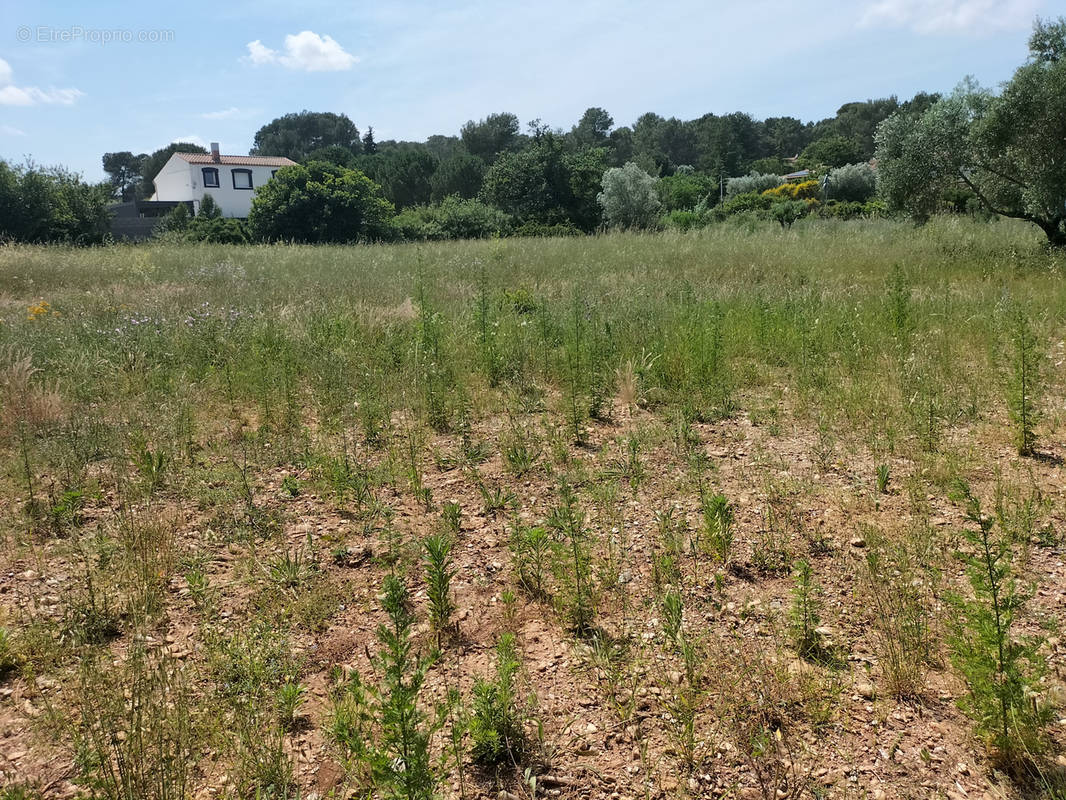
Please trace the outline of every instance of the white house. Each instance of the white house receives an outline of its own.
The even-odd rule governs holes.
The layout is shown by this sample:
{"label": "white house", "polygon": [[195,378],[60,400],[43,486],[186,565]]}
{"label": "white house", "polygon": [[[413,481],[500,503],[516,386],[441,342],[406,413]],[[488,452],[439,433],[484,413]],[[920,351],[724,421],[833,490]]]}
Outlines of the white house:
{"label": "white house", "polygon": [[295,165],[294,161],[284,157],[220,155],[218,143],[211,143],[211,153],[174,153],[154,179],[155,193],[150,200],[166,202],[192,202],[194,210],[198,211],[200,202],[205,194],[211,194],[225,217],[243,218],[248,216],[256,190],[270,180],[280,167]]}

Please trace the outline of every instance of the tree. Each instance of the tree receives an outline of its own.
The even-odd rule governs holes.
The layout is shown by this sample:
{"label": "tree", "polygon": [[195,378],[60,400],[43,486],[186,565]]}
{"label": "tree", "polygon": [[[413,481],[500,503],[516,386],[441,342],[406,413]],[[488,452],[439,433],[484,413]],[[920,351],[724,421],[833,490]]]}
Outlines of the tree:
{"label": "tree", "polygon": [[109,180],[113,188],[114,195],[125,202],[134,199],[137,187],[141,180],[142,164],[148,156],[144,154],[135,155],[129,151],[105,153],[102,158],[103,169],[108,174]]}
{"label": "tree", "polygon": [[610,226],[626,229],[643,229],[651,227],[656,223],[661,205],[656,189],[656,179],[650,176],[635,163],[629,162],[620,168],[612,168],[605,171],[602,177],[603,191],[596,197],[603,209],[605,219]]}
{"label": "tree", "polygon": [[768,153],[779,158],[788,158],[797,156],[810,143],[810,133],[809,126],[792,117],[766,118],[762,124],[764,145]]}
{"label": "tree", "polygon": [[200,202],[200,206],[197,215],[198,218],[209,219],[217,219],[222,217],[221,209],[210,193],[205,193]]}
{"label": "tree", "polygon": [[866,202],[876,193],[876,174],[867,162],[847,165],[829,171],[829,197],[839,201]]}
{"label": "tree", "polygon": [[641,115],[632,126],[632,160],[651,174],[657,175],[672,171],[672,165],[668,156],[663,149],[660,139],[660,134],[666,121],[663,117],[652,112],[648,112]]}
{"label": "tree", "polygon": [[154,179],[174,153],[207,153],[206,149],[199,145],[188,142],[174,142],[163,148],[158,149],[148,156],[142,159],[141,170],[141,180],[136,193],[142,198],[151,196],[154,192]]}
{"label": "tree", "polygon": [[893,115],[879,127],[877,153],[881,191],[890,208],[907,211],[920,221],[936,210],[942,191],[961,185],[974,193],[983,207],[996,214],[1029,221],[1042,230],[1051,246],[1066,247],[1066,46],[1066,17],[1053,23],[1037,21],[1030,42],[1030,60],[1017,70],[998,96],[968,80],[918,116]]}
{"label": "tree", "polygon": [[821,166],[832,167],[838,167],[865,160],[862,146],[854,140],[838,134],[834,134],[814,140],[803,151],[796,164],[804,168]]}
{"label": "tree", "polygon": [[613,119],[607,111],[598,107],[591,107],[586,110],[577,125],[572,129],[571,134],[574,142],[579,148],[600,147],[605,145],[614,123]]}
{"label": "tree", "polygon": [[739,112],[720,117],[710,113],[693,122],[697,138],[698,168],[717,179],[742,174],[750,169],[750,162],[764,154],[759,127],[749,115]]}
{"label": "tree", "polygon": [[469,154],[480,157],[486,164],[492,165],[499,155],[514,150],[519,142],[519,121],[516,115],[504,112],[490,115],[478,122],[469,121],[462,126],[460,133],[461,141]]}
{"label": "tree", "polygon": [[681,167],[673,175],[661,178],[658,183],[657,190],[663,206],[666,211],[683,210],[691,210],[705,200],[709,206],[718,200],[718,184],[716,180],[708,176],[692,172],[683,172]]}
{"label": "tree", "polygon": [[[849,162],[867,161],[872,157],[875,147],[874,137],[877,127],[881,122],[900,108],[899,102],[895,96],[880,99],[846,103],[838,109],[832,128],[836,134],[856,144],[858,149],[858,156]],[[840,166],[838,163],[829,166]]]}
{"label": "tree", "polygon": [[481,188],[486,168],[484,162],[478,157],[460,153],[442,161],[430,179],[432,202],[441,202],[444,198],[454,195],[464,199],[468,199],[476,197]]}
{"label": "tree", "polygon": [[359,132],[347,115],[328,112],[313,112],[304,110],[298,113],[290,113],[273,120],[259,129],[255,134],[251,155],[284,156],[296,161],[306,161],[311,152],[332,145],[339,145],[354,153],[360,152]]}
{"label": "tree", "polygon": [[460,155],[464,155],[465,153],[461,140],[456,136],[432,135],[427,138],[424,146],[432,155],[442,162]]}
{"label": "tree", "polygon": [[429,202],[431,194],[431,179],[437,167],[437,161],[425,149],[419,148],[412,150],[396,150],[380,156],[380,161],[375,172],[375,178],[381,185],[385,197],[400,209]]}
{"label": "tree", "polygon": [[364,153],[368,155],[373,155],[377,153],[378,149],[375,139],[372,126],[370,126],[367,131],[362,140],[362,148]]}
{"label": "tree", "polygon": [[113,200],[111,183],[87,184],[78,175],[61,167],[42,167],[31,162],[14,168],[0,160],[0,240],[9,239],[25,242],[62,242],[76,244],[90,244],[102,241],[108,233],[110,214],[108,207]]}
{"label": "tree", "polygon": [[329,145],[312,151],[306,156],[306,161],[325,161],[343,167],[350,167],[356,155],[349,148],[342,145]]}
{"label": "tree", "polygon": [[381,194],[381,188],[361,172],[322,162],[310,162],[306,164],[280,168],[273,178],[258,190],[247,221],[253,237],[267,241],[333,242],[338,243],[376,241],[390,238],[392,234],[390,221],[394,212],[393,206]]}
{"label": "tree", "polygon": [[567,155],[560,138],[551,132],[541,132],[523,150],[502,155],[486,173],[481,198],[514,217],[519,224],[529,223],[551,226],[569,221],[586,231],[592,231],[599,223],[599,209],[595,199],[605,164],[606,153],[601,148]]}

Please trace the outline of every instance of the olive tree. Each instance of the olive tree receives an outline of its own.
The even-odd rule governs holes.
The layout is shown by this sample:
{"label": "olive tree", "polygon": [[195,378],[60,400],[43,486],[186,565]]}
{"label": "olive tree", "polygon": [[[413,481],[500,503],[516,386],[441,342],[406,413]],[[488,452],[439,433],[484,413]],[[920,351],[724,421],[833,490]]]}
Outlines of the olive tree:
{"label": "olive tree", "polygon": [[726,197],[733,197],[741,194],[758,193],[780,186],[784,181],[780,175],[768,173],[757,173],[753,172],[745,176],[730,178],[726,186]]}
{"label": "olive tree", "polygon": [[864,202],[870,199],[876,192],[876,175],[873,169],[866,163],[855,163],[834,169],[829,172],[829,190],[831,198],[842,201]]}
{"label": "olive tree", "polygon": [[906,211],[920,221],[934,212],[945,189],[967,187],[989,211],[1007,217],[1025,220],[1041,228],[1052,246],[1066,247],[1066,46],[1066,17],[1053,23],[1037,22],[1030,43],[1030,58],[996,94],[967,79],[955,91],[916,116],[899,113],[887,119],[878,130],[876,140],[880,191],[890,208]]}
{"label": "olive tree", "polygon": [[627,229],[642,229],[654,226],[658,218],[661,205],[656,188],[656,180],[633,162],[628,162],[622,167],[610,168],[604,172],[602,179],[602,191],[597,196],[597,201],[603,209],[605,219],[608,225]]}

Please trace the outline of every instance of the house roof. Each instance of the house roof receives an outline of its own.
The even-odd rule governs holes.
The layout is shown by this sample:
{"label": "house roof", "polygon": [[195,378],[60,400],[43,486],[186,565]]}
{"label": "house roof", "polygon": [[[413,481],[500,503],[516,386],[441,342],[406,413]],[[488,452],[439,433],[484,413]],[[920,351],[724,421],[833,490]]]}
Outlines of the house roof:
{"label": "house roof", "polygon": [[178,157],[192,164],[200,164],[209,165],[216,164],[236,166],[258,166],[279,167],[293,165],[298,163],[286,157],[220,155],[217,162],[210,153],[175,153]]}

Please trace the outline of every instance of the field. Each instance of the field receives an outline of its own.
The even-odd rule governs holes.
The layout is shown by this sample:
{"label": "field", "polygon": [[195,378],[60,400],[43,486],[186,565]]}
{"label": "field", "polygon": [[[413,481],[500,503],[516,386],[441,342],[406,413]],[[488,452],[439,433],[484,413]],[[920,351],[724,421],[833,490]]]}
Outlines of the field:
{"label": "field", "polygon": [[692,235],[633,235],[369,247],[242,246],[0,247],[0,504],[0,797],[206,798],[355,797],[689,797],[1008,798],[1062,795],[1066,584],[1066,370],[1066,256],[1043,249],[1038,232],[1021,225],[944,218],[919,229],[892,220],[773,228],[720,225]]}

